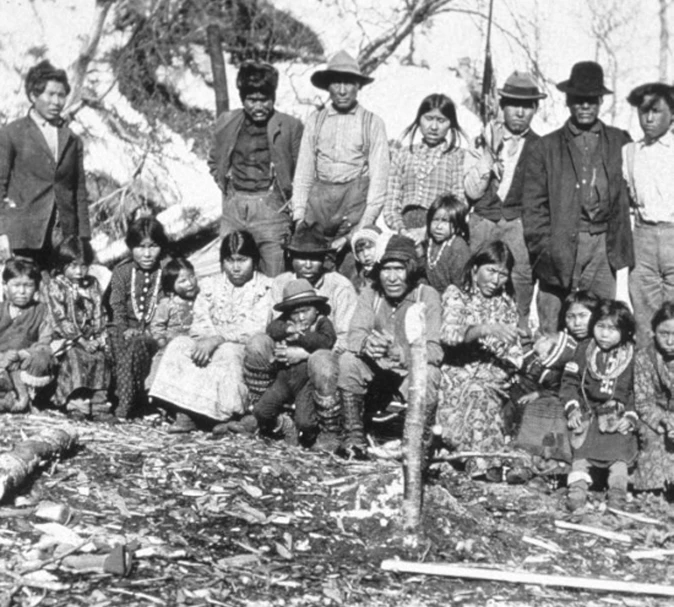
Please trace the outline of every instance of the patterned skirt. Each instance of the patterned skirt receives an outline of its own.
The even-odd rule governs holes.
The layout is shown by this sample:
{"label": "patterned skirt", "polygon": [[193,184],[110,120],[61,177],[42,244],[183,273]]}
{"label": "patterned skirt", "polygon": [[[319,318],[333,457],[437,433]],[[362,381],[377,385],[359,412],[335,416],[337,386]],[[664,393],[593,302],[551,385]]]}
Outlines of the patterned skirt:
{"label": "patterned skirt", "polygon": [[64,352],[59,362],[55,399],[56,405],[63,406],[74,391],[83,388],[92,391],[107,391],[110,385],[112,364],[109,357],[102,349],[92,354],[79,346],[73,346]]}
{"label": "patterned skirt", "polygon": [[554,396],[544,396],[527,404],[523,410],[521,422],[514,438],[513,446],[521,448],[534,455],[546,459],[562,461],[570,463],[572,457],[566,418],[560,398]]}

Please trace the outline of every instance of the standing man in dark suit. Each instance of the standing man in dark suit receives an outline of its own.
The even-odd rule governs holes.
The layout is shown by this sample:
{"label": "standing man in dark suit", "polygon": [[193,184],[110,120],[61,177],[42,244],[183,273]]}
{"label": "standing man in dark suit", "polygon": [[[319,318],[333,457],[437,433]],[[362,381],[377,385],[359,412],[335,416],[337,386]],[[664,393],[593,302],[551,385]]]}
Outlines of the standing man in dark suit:
{"label": "standing man in dark suit", "polygon": [[221,223],[221,236],[235,230],[251,232],[258,246],[261,258],[260,270],[273,278],[285,270],[283,248],[289,237],[291,224],[289,202],[292,195],[292,183],[303,130],[301,121],[273,109],[278,81],[278,71],[270,64],[247,61],[240,67],[236,82],[244,108],[221,114],[217,119],[208,164],[212,175],[223,192],[223,211]]}
{"label": "standing man in dark suit", "polygon": [[70,237],[90,238],[88,200],[83,162],[83,142],[65,125],[61,115],[70,88],[65,71],[53,67],[46,59],[30,69],[26,77],[25,89],[32,106],[27,117],[21,118],[0,129],[0,233],[8,236],[13,253],[30,257],[42,267],[46,267],[51,253],[63,239]]}
{"label": "standing man in dark suit", "polygon": [[615,298],[617,291],[627,293],[627,273],[634,264],[634,258],[627,187],[622,175],[621,147],[631,140],[627,132],[605,125],[598,117],[604,95],[613,93],[604,86],[603,70],[598,63],[587,61],[574,64],[569,79],[558,84],[556,88],[565,93],[570,117],[561,128],[543,137],[533,145],[527,164],[524,184],[523,213],[524,232],[535,276],[540,280],[538,306],[541,329],[545,331],[557,330],[561,303],[571,291],[586,289],[603,298]]}
{"label": "standing man in dark suit", "polygon": [[538,108],[539,101],[547,97],[539,88],[531,74],[515,71],[506,81],[502,89],[498,90],[503,117],[503,121],[492,122],[486,126],[480,159],[466,174],[464,181],[467,196],[472,204],[469,226],[471,249],[474,253],[488,241],[499,240],[506,242],[516,260],[511,274],[518,311],[520,330],[526,335],[530,334],[529,318],[534,289],[534,284],[528,251],[525,244],[522,223],[522,191],[524,180],[524,167],[533,143],[540,138],[529,126]]}

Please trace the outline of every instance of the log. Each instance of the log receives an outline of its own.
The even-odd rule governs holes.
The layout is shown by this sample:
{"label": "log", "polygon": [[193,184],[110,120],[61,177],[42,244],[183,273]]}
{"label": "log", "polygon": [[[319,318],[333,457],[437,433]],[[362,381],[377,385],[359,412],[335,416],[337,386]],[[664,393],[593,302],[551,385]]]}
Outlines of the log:
{"label": "log", "polygon": [[674,549],[654,549],[650,550],[634,550],[627,553],[626,556],[634,560],[649,559],[662,560],[668,556],[674,556]]}
{"label": "log", "polygon": [[618,533],[603,529],[600,528],[577,524],[564,521],[556,520],[555,525],[557,528],[567,530],[591,534],[613,541],[617,541],[630,544],[632,540],[631,536],[623,533]]}
{"label": "log", "polygon": [[462,565],[421,563],[389,559],[382,562],[381,568],[388,571],[441,576],[457,578],[483,580],[533,585],[565,587],[614,593],[622,593],[674,597],[674,586],[621,581],[613,580],[549,574],[540,574],[523,571],[506,571],[495,569],[487,569]]}
{"label": "log", "polygon": [[44,430],[35,437],[18,443],[11,451],[0,454],[0,501],[6,498],[10,492],[18,488],[36,469],[42,463],[59,457],[65,454],[77,445],[78,439],[77,431],[71,427],[63,427]]}
{"label": "log", "polygon": [[229,110],[229,102],[225,62],[222,49],[222,41],[220,27],[216,24],[210,24],[206,27],[207,41],[207,46],[210,59],[213,76],[213,84],[216,100],[216,117],[222,113]]}
{"label": "log", "polygon": [[[409,366],[410,375],[408,408],[406,413],[402,444],[404,489],[403,504],[403,527],[406,532],[416,534],[420,525],[423,496],[423,476],[425,460],[423,438],[426,419],[427,357],[425,310],[424,303],[415,303],[408,311],[405,321],[405,329],[408,341],[411,345],[411,360]],[[410,541],[414,542],[412,534]]]}
{"label": "log", "polygon": [[646,524],[659,525],[666,525],[666,523],[660,520],[645,516],[644,515],[626,512],[612,507],[608,507],[607,510],[612,513],[632,520]]}

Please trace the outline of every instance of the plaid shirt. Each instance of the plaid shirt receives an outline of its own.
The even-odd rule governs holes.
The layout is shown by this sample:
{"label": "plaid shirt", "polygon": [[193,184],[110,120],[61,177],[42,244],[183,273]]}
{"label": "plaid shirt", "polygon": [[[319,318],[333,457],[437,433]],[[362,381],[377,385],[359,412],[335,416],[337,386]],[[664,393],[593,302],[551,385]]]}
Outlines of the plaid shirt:
{"label": "plaid shirt", "polygon": [[465,150],[457,148],[445,154],[449,143],[445,142],[434,147],[430,147],[424,142],[414,145],[411,151],[408,145],[402,146],[394,152],[389,173],[384,211],[384,216],[387,226],[396,232],[405,228],[402,214],[404,209],[414,206],[428,208],[439,194],[452,193],[467,204],[463,185],[464,165],[467,159]]}

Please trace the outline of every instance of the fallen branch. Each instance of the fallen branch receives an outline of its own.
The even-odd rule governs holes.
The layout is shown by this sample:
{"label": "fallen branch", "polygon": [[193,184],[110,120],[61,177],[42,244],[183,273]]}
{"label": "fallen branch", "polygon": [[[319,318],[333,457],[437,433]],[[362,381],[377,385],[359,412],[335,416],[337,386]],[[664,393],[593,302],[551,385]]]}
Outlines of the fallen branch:
{"label": "fallen branch", "polygon": [[623,533],[618,533],[603,529],[600,528],[577,524],[564,521],[556,520],[554,525],[558,528],[561,529],[586,533],[602,537],[609,540],[622,542],[628,544],[632,542],[631,536]]}
{"label": "fallen branch", "polygon": [[[455,461],[463,459],[476,458],[496,458],[503,459],[501,458],[516,459],[526,459],[526,456],[513,452],[482,452],[471,451],[467,452],[461,452],[449,455],[435,456],[433,461]],[[435,427],[433,433],[437,433]]]}
{"label": "fallen branch", "polygon": [[667,525],[663,521],[656,519],[651,518],[643,515],[625,512],[612,507],[608,507],[607,510],[617,515],[637,521],[645,524],[662,525]]}
{"label": "fallen branch", "polygon": [[14,446],[11,451],[0,454],[0,501],[26,481],[39,465],[49,460],[57,458],[71,450],[77,444],[78,438],[77,431],[72,428],[56,428],[45,430],[34,438],[23,441]]}
{"label": "fallen branch", "polygon": [[462,565],[421,563],[389,559],[382,562],[382,570],[419,574],[434,575],[457,578],[497,581],[501,582],[573,588],[611,592],[674,597],[674,587],[670,585],[651,584],[570,576],[531,573],[524,571],[506,571],[473,567]]}
{"label": "fallen branch", "polygon": [[525,535],[522,537],[522,541],[531,545],[533,545],[552,552],[561,553],[566,553],[560,546],[553,542],[547,541]]}
{"label": "fallen branch", "polygon": [[674,549],[654,549],[650,550],[634,550],[627,553],[626,556],[634,560],[651,559],[661,560],[668,556],[674,556]]}

